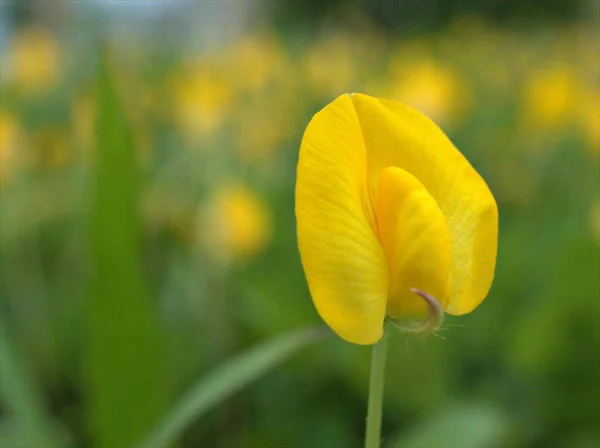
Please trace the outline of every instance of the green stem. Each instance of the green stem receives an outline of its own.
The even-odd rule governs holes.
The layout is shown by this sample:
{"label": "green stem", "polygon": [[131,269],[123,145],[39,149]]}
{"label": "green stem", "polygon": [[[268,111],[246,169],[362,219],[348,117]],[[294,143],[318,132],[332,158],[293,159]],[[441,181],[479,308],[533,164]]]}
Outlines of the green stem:
{"label": "green stem", "polygon": [[381,341],[373,346],[369,390],[368,408],[366,425],[365,448],[379,448],[381,437],[381,424],[384,384],[387,349],[387,338],[385,334]]}

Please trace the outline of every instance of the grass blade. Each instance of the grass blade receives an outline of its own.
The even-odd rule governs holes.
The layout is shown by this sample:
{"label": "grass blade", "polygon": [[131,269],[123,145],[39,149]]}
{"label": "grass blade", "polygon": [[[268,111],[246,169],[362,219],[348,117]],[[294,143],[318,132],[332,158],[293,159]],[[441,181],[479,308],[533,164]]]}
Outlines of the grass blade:
{"label": "grass blade", "polygon": [[175,406],[163,421],[144,443],[137,445],[138,448],[165,448],[172,444],[188,425],[200,417],[214,406],[222,402],[257,379],[282,362],[298,350],[321,338],[324,334],[320,328],[311,328],[298,331],[264,343],[250,349],[226,362],[196,384]]}
{"label": "grass blade", "polygon": [[[15,423],[18,441],[21,446],[42,447],[56,446],[60,442],[64,447],[68,445],[66,434],[63,434],[62,429],[56,426],[46,411],[42,396],[25,362],[19,355],[6,327],[6,323],[3,318],[0,322],[0,396],[5,409]],[[9,447],[9,442],[0,438],[0,445],[4,446],[5,441]]]}
{"label": "grass blade", "polygon": [[139,182],[136,155],[124,112],[116,92],[107,55],[103,54],[100,62],[97,97],[98,104],[96,130],[97,134],[95,158],[92,170],[90,241],[92,269],[89,305],[87,311],[88,344],[86,352],[88,413],[95,446],[99,448],[120,448],[130,446],[152,427],[164,412],[166,401],[166,379],[163,344],[155,309],[149,299],[141,270],[141,223],[138,215],[139,199]]}

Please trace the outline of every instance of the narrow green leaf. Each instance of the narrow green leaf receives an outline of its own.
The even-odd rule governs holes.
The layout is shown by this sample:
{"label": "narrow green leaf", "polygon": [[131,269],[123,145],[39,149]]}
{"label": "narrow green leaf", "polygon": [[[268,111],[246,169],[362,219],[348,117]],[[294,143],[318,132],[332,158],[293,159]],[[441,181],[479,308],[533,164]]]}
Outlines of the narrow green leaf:
{"label": "narrow green leaf", "polygon": [[87,402],[94,445],[98,448],[119,448],[130,446],[152,427],[164,412],[166,401],[166,380],[163,344],[155,309],[149,299],[141,270],[141,225],[138,213],[139,203],[139,176],[135,150],[123,110],[112,77],[107,55],[103,54],[100,62],[97,91],[97,138],[91,177],[90,241],[91,275],[89,304],[87,311],[88,346],[85,352],[88,378],[87,389]]}
{"label": "narrow green leaf", "polygon": [[298,331],[267,342],[262,343],[235,357],[219,367],[206,377],[201,379],[175,406],[153,433],[142,443],[136,446],[140,448],[164,448],[175,442],[178,437],[190,424],[216,405],[222,402],[257,379],[282,362],[298,350],[321,338],[324,333],[320,328],[311,328]]}
{"label": "narrow green leaf", "polygon": [[63,428],[59,428],[46,411],[43,399],[32,375],[10,337],[5,320],[0,320],[0,399],[14,427],[13,441],[4,440],[4,434],[0,434],[0,446],[10,446],[17,443],[21,446],[41,447],[64,446],[69,446],[68,438]]}

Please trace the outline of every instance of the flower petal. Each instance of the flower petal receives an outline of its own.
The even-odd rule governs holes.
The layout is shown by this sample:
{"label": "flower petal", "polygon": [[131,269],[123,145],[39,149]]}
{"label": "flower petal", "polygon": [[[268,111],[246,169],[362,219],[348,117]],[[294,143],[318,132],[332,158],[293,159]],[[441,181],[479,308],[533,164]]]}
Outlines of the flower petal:
{"label": "flower petal", "polygon": [[366,154],[357,117],[350,96],[344,95],[327,106],[313,117],[306,130],[302,141],[297,171],[296,196],[296,211],[298,243],[302,261],[312,298],[319,313],[326,323],[342,338],[357,344],[373,344],[382,337],[386,307],[388,287],[388,271],[384,253],[376,233],[375,222],[366,187]]}
{"label": "flower petal", "polygon": [[410,173],[420,181],[438,204],[446,219],[453,245],[452,289],[447,311],[452,314],[464,314],[473,310],[487,295],[493,279],[497,249],[498,213],[495,200],[485,182],[439,128],[424,115],[408,106],[355,93],[351,97],[361,124],[368,160],[368,187],[371,204],[376,203],[379,178],[383,170],[390,166],[396,166]]}
{"label": "flower petal", "polygon": [[388,260],[389,272],[389,294],[387,311],[393,318],[416,319],[427,314],[427,303],[420,297],[412,292],[410,288],[417,288],[433,296],[446,307],[448,302],[452,261],[452,242],[445,218],[433,197],[429,194],[421,182],[407,172],[397,167],[390,167],[383,171],[379,180],[377,211],[380,238]]}

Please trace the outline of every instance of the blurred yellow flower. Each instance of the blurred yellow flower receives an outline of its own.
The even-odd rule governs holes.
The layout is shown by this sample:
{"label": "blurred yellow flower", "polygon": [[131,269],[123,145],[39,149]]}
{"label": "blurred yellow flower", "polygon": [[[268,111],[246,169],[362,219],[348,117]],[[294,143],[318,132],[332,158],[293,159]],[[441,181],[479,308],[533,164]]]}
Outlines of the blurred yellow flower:
{"label": "blurred yellow flower", "polygon": [[255,92],[262,90],[266,87],[271,76],[278,70],[283,68],[285,61],[285,54],[276,35],[269,32],[264,31],[246,37],[242,39],[232,48],[231,52],[226,52],[228,58],[227,62],[231,64],[229,71],[229,76],[233,77],[237,86],[244,90]]}
{"label": "blurred yellow flower", "polygon": [[222,123],[226,116],[233,97],[233,88],[231,81],[222,76],[211,66],[204,64],[199,64],[173,81],[172,85],[174,101],[176,124],[185,137],[193,142],[213,136]]}
{"label": "blurred yellow flower", "polygon": [[263,161],[271,157],[275,154],[285,138],[288,134],[285,120],[280,117],[274,117],[272,122],[264,120],[246,120],[251,122],[246,125],[241,127],[237,136],[238,143],[237,150],[240,157],[247,162]]}
{"label": "blurred yellow flower", "polygon": [[282,114],[277,108],[283,96],[278,94],[278,97],[270,100],[263,98],[264,104],[260,104],[250,110],[245,108],[239,117],[237,131],[235,135],[237,153],[242,160],[249,163],[264,162],[274,157],[287,137],[291,135],[295,112],[293,102],[286,102],[286,113]]}
{"label": "blurred yellow flower", "polygon": [[69,146],[64,129],[54,126],[44,126],[34,131],[31,140],[32,148],[35,150],[38,161],[42,166],[51,168],[60,167],[66,165],[69,160]]}
{"label": "blurred yellow flower", "polygon": [[95,99],[93,93],[86,93],[82,95],[76,95],[71,102],[71,110],[70,119],[73,142],[77,151],[81,151],[82,157],[85,162],[89,161],[89,157],[93,140],[95,113]]}
{"label": "blurred yellow flower", "polygon": [[[123,104],[134,139],[135,146],[139,151],[142,163],[149,163],[153,155],[151,151],[152,143],[150,129],[148,122],[153,98],[148,92],[148,88],[143,88],[139,85],[134,86],[132,81],[125,80],[122,76],[117,78],[120,93],[122,97]],[[97,102],[93,89],[82,92],[78,92],[72,97],[70,117],[72,142],[84,163],[88,163],[95,144],[94,136]]]}
{"label": "blurred yellow flower", "polygon": [[303,136],[297,169],[296,210],[298,243],[303,265],[314,304],[322,318],[342,339],[359,344],[373,344],[382,337],[384,316],[402,319],[422,316],[426,310],[426,303],[410,292],[413,287],[436,297],[448,313],[458,315],[470,312],[486,297],[493,278],[496,260],[498,213],[495,200],[485,182],[436,125],[421,113],[405,105],[360,94],[346,95],[339,97],[313,117]]}
{"label": "blurred yellow flower", "polygon": [[523,93],[525,124],[537,127],[542,127],[549,129],[556,127],[562,127],[568,124],[577,108],[578,88],[578,79],[569,67],[561,65],[534,72],[525,83]]}
{"label": "blurred yellow flower", "polygon": [[16,167],[18,161],[21,156],[22,146],[22,138],[23,134],[17,119],[8,113],[0,111],[0,187],[4,186],[10,179]]}
{"label": "blurred yellow flower", "polygon": [[350,40],[345,34],[332,34],[315,40],[307,52],[304,61],[307,79],[310,87],[313,91],[319,95],[330,97],[337,94],[340,90],[344,91],[350,89],[354,76],[355,62],[351,50],[352,48]]}
{"label": "blurred yellow flower", "polygon": [[201,243],[213,258],[225,263],[236,260],[246,260],[258,254],[265,249],[269,242],[271,235],[271,216],[267,205],[262,198],[252,191],[240,185],[226,185],[217,190],[207,207],[202,209],[200,216],[199,230]]}
{"label": "blurred yellow flower", "polygon": [[447,121],[458,116],[468,105],[470,101],[469,91],[459,78],[450,70],[440,65],[431,59],[413,60],[400,58],[392,63],[391,78],[392,85],[389,94],[392,99],[405,103],[415,108],[436,121]]}
{"label": "blurred yellow flower", "polygon": [[600,92],[597,85],[595,88],[590,88],[582,92],[582,96],[578,104],[578,110],[576,111],[580,127],[585,139],[586,145],[590,156],[596,160],[600,159]]}
{"label": "blurred yellow flower", "polygon": [[14,36],[8,51],[8,80],[20,91],[26,94],[35,94],[54,87],[60,79],[62,68],[62,50],[59,43],[49,31],[39,27],[33,27],[20,30]]}

